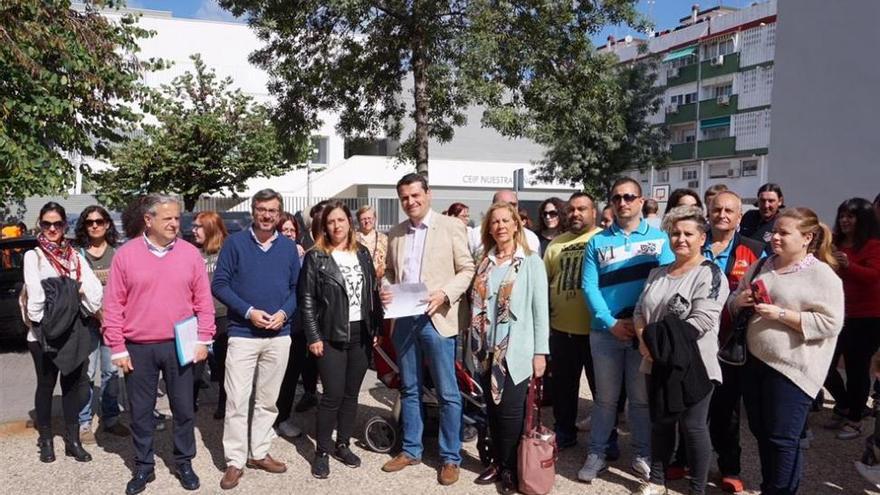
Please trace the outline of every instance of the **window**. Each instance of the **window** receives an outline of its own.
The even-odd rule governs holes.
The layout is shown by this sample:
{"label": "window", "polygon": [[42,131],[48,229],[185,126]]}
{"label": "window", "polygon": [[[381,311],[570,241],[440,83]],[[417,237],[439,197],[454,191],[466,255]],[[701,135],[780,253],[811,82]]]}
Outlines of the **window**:
{"label": "window", "polygon": [[703,60],[709,60],[721,55],[726,55],[734,52],[734,39],[731,37],[717,41],[704,45],[702,50],[703,56]]}
{"label": "window", "polygon": [[730,126],[728,125],[726,126],[722,126],[705,129],[703,129],[703,140],[710,140],[721,139],[725,138],[730,137]]}
{"label": "window", "polygon": [[686,167],[681,169],[681,181],[690,181],[699,180],[699,170],[695,168],[690,167]]}
{"label": "window", "polygon": [[670,97],[670,103],[677,105],[683,105],[692,103],[696,101],[697,94],[694,91],[693,93],[674,95]]}
{"label": "window", "polygon": [[728,172],[730,169],[730,162],[721,162],[719,163],[715,163],[709,164],[709,178],[726,178],[730,176]]}
{"label": "window", "polygon": [[733,86],[731,82],[726,84],[719,85],[712,88],[712,97],[717,98],[723,96],[729,96],[732,94]]}
{"label": "window", "polygon": [[672,77],[672,70],[688,66],[696,63],[697,62],[695,54],[690,55],[679,58],[665,62],[665,66],[667,70],[667,77]]}
{"label": "window", "polygon": [[662,170],[655,170],[655,179],[657,183],[669,183],[669,169],[664,169]]}
{"label": "window", "polygon": [[696,136],[695,126],[691,125],[684,127],[676,127],[671,129],[671,140],[672,144],[694,143]]}
{"label": "window", "polygon": [[313,152],[312,157],[312,163],[317,164],[328,164],[328,146],[329,138],[325,136],[313,136],[312,139]]}
{"label": "window", "polygon": [[361,138],[354,138],[345,141],[344,157],[347,158],[354,155],[371,156],[388,156],[389,142],[387,138],[372,140]]}
{"label": "window", "polygon": [[741,164],[742,168],[742,177],[753,176],[758,176],[758,160],[751,159],[753,160],[743,160]]}

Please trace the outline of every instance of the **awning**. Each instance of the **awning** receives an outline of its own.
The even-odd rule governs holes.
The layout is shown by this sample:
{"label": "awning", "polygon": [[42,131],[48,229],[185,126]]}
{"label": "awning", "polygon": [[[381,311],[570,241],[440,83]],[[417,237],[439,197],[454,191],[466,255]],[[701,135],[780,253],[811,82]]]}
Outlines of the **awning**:
{"label": "awning", "polygon": [[692,46],[669,53],[664,57],[663,62],[667,62],[686,57],[695,54],[697,46]]}
{"label": "awning", "polygon": [[703,120],[700,123],[700,129],[706,129],[719,127],[730,126],[730,119],[729,115],[724,117],[721,117]]}

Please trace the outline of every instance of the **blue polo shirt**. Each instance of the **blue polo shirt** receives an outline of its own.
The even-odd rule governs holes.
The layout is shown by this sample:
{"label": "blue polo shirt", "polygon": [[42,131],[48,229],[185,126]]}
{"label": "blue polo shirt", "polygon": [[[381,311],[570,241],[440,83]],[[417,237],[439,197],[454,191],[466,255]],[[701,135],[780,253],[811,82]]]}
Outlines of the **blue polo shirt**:
{"label": "blue polo shirt", "polygon": [[711,232],[707,233],[707,238],[702,250],[702,253],[705,258],[713,262],[717,267],[721,269],[722,273],[727,273],[726,271],[727,265],[733,249],[734,244],[734,239],[729,242],[726,248],[720,253],[716,255],[712,252],[712,242]]}
{"label": "blue polo shirt", "polygon": [[628,234],[615,223],[608,228],[592,237],[585,247],[582,277],[582,287],[588,307],[593,315],[591,326],[592,330],[606,331],[615,324],[619,317],[630,318],[650,272],[653,268],[671,263],[674,259],[667,234],[660,230],[651,226],[643,219],[636,230]]}

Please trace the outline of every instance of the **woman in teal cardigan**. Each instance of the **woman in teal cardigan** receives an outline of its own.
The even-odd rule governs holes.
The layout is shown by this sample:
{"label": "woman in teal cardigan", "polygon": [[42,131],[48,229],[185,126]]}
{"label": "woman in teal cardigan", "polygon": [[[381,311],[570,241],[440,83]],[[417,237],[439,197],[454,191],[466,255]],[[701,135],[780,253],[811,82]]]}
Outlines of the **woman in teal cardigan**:
{"label": "woman in teal cardigan", "polygon": [[488,408],[490,434],[494,451],[494,463],[474,481],[478,484],[489,484],[500,481],[503,493],[515,493],[517,485],[517,447],[522,434],[529,378],[543,376],[549,347],[548,281],[543,262],[538,254],[530,252],[525,239],[524,228],[515,208],[508,203],[502,202],[491,205],[482,226],[482,239],[485,254],[477,270],[471,292],[472,312],[467,349],[469,358],[482,383]]}

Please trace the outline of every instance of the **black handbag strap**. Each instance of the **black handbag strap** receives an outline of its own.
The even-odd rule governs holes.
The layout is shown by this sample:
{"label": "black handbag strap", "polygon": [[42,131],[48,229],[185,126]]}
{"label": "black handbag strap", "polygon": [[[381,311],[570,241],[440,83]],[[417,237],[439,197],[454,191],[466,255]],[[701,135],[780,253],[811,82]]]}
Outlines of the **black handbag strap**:
{"label": "black handbag strap", "polygon": [[534,430],[538,429],[542,425],[540,404],[543,391],[543,382],[542,378],[536,377],[531,377],[527,397],[526,411],[524,425],[524,433],[527,434]]}

